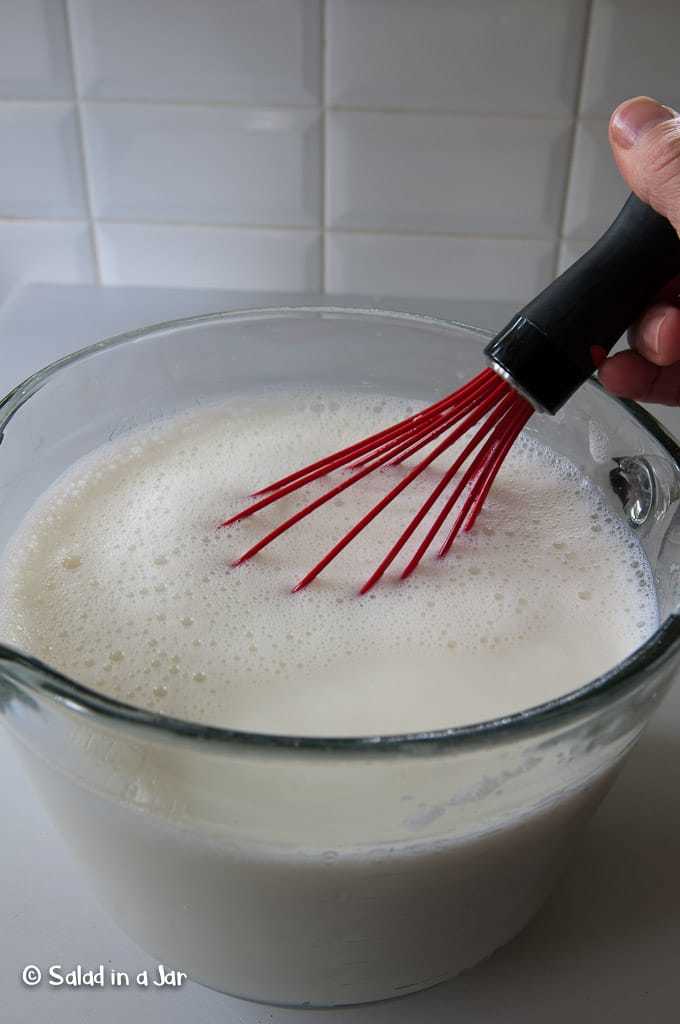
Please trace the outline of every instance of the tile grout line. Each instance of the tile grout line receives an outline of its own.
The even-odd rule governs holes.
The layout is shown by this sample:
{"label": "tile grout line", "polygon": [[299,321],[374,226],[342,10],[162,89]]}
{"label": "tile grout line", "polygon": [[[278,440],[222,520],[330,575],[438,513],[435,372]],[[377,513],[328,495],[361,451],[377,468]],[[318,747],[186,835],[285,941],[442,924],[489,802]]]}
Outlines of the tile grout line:
{"label": "tile grout line", "polygon": [[327,109],[326,102],[327,98],[326,77],[327,64],[326,49],[327,0],[321,0],[320,13],[320,90],[321,112],[320,161],[321,202],[320,207],[320,290],[322,294],[326,292],[327,269],[326,207],[327,203]]}
{"label": "tile grout line", "polygon": [[[420,229],[368,227],[341,227],[328,226],[327,234],[346,236],[391,237],[406,238],[506,242],[528,242],[540,245],[554,245],[554,237],[517,234],[490,234],[455,231],[436,231]],[[321,235],[318,225],[273,224],[257,224],[250,222],[212,222],[173,220],[151,220],[143,217],[133,218],[103,216],[96,218],[96,224],[176,229],[195,229],[201,231],[225,231],[268,232]],[[86,216],[76,217],[0,216],[0,225],[11,224],[62,224],[67,223],[88,224]],[[570,236],[569,240],[582,241],[593,241],[589,236]]]}
{"label": "tile grout line", "polygon": [[[473,119],[521,120],[541,122],[571,122],[574,114],[567,112],[544,114],[521,111],[486,111],[469,108],[445,107],[383,107],[376,105],[351,105],[339,103],[327,103],[325,109],[345,113],[417,116],[422,115],[437,117],[459,117]],[[135,97],[79,97],[81,102],[91,107],[123,106],[172,107],[192,109],[261,110],[312,112],[320,109],[322,103],[281,103],[264,99],[258,102],[204,99],[190,100]],[[18,97],[0,96],[0,105],[30,105],[52,106],[73,103],[73,97]],[[607,121],[609,114],[583,114],[582,120]]]}
{"label": "tile grout line", "polygon": [[98,242],[93,212],[90,175],[86,150],[79,79],[75,54],[75,48],[73,30],[73,21],[70,0],[66,0],[65,5],[67,40],[73,82],[77,127],[84,192],[90,241],[96,281],[99,285],[103,283],[102,278]]}
{"label": "tile grout line", "polygon": [[588,6],[585,19],[584,34],[580,57],[578,86],[575,101],[574,117],[567,160],[563,195],[559,218],[553,267],[553,277],[557,277],[560,263],[560,252],[565,234],[565,224],[569,198],[573,180],[576,150],[576,142],[583,98],[585,74],[592,27],[595,0],[588,0]]}

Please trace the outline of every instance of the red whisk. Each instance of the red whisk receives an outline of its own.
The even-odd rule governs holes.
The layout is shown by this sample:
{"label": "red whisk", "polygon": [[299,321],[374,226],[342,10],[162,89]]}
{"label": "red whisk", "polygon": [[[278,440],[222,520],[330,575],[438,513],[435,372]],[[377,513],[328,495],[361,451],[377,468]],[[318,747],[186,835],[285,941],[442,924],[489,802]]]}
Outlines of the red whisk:
{"label": "red whisk", "polygon": [[680,239],[667,221],[632,195],[611,227],[591,249],[533,300],[486,346],[485,353],[493,369],[485,369],[460,389],[404,420],[298,470],[253,494],[256,501],[220,525],[226,528],[316,480],[341,468],[350,474],[288,518],[241,555],[235,566],[246,561],[311,513],[377,469],[402,463],[426,447],[434,445],[378,503],[366,513],[294,587],[296,591],[306,587],[366,526],[439,457],[481,423],[469,439],[360,591],[363,595],[376,584],[448,487],[452,489],[400,576],[405,578],[413,572],[455,508],[454,521],[438,553],[443,558],[460,532],[471,530],[507,453],[535,409],[554,414],[599,365],[620,336],[664,285],[680,271]]}
{"label": "red whisk", "polygon": [[296,585],[295,590],[304,588],[393,500],[440,455],[454,444],[483,417],[483,423],[441,479],[430,496],[361,590],[364,594],[377,582],[467,458],[475,449],[479,450],[423,542],[401,576],[407,576],[414,570],[465,487],[469,485],[468,495],[440,552],[444,556],[461,528],[470,530],[507,451],[533,412],[533,407],[490,369],[486,369],[458,391],[399,423],[286,476],[253,495],[260,499],[221,524],[227,526],[252,514],[326,474],[343,467],[350,468],[351,474],[327,492],[292,515],[245,552],[235,564],[246,561],[305,517],[375,470],[388,465],[397,465],[444,434],[443,439],[349,531],[334,546]]}

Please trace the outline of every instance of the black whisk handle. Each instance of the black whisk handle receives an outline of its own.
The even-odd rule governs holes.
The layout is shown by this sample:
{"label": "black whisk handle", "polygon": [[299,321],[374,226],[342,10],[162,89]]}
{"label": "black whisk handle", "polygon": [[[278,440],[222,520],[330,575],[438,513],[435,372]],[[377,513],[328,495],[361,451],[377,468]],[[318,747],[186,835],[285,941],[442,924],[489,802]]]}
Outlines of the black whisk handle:
{"label": "black whisk handle", "polygon": [[631,195],[615,220],[604,234],[585,254],[522,309],[485,349],[486,356],[540,409],[554,414],[591,375],[624,332],[638,317],[665,285],[680,273],[680,237],[670,223],[635,196]]}

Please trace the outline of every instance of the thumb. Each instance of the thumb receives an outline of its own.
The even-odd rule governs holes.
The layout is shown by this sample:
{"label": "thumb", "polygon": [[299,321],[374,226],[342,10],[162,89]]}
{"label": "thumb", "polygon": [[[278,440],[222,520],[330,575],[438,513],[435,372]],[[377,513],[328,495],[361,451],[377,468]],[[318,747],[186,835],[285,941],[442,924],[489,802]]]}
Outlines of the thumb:
{"label": "thumb", "polygon": [[626,101],[618,106],[612,115],[609,125],[609,141],[620,173],[633,192],[669,220],[676,230],[680,231],[680,113],[648,97],[641,96]]}

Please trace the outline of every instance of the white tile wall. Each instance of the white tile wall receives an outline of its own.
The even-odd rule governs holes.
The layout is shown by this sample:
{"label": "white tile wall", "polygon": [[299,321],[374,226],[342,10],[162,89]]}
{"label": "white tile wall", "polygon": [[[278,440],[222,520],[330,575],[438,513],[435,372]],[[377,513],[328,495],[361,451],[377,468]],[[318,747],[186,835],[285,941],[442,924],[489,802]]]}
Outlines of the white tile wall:
{"label": "white tile wall", "polygon": [[381,292],[422,297],[491,297],[521,303],[587,246],[615,213],[626,194],[608,152],[606,121],[614,104],[632,94],[647,93],[680,107],[680,0],[396,0],[165,0],[0,0],[0,296],[21,280],[48,279],[269,289]]}
{"label": "white tile wall", "polygon": [[576,129],[569,187],[563,225],[563,235],[568,238],[592,239],[603,232],[616,215],[626,198],[628,190],[617,170],[608,142],[608,119],[581,119]]}
{"label": "white tile wall", "polygon": [[0,0],[0,98],[25,98],[48,99],[69,97],[73,95],[73,81],[64,0]]}
{"label": "white tile wall", "polygon": [[321,0],[131,0],[72,0],[73,30],[82,94],[88,98],[176,101],[219,101],[261,104],[314,104],[320,102],[321,78]]}
{"label": "white tile wall", "polygon": [[332,232],[326,240],[327,271],[326,288],[330,292],[378,293],[429,298],[446,297],[453,299],[493,299],[521,302],[539,290],[550,277],[555,257],[555,243],[527,240],[379,234]]}
{"label": "white tile wall", "polygon": [[0,217],[41,218],[85,218],[87,214],[76,112],[74,104],[62,103],[45,104],[17,102],[0,104]]}
{"label": "white tile wall", "polygon": [[22,221],[0,221],[0,295],[7,295],[17,285],[35,281],[50,281],[60,283],[93,283],[95,279],[92,256],[90,232],[86,222],[59,223],[34,220]]}
{"label": "white tile wall", "polygon": [[351,106],[516,114],[572,114],[576,97],[588,0],[389,0],[328,0],[328,95],[330,102]]}
{"label": "white tile wall", "polygon": [[571,134],[568,123],[562,120],[432,114],[330,111],[328,115],[327,180],[327,224],[332,227],[494,235],[519,235],[540,238],[553,237],[558,231]]}
{"label": "white tile wall", "polygon": [[104,281],[113,284],[215,288],[240,290],[291,291],[320,291],[320,234],[312,231],[285,231],[143,224],[121,224],[98,222],[97,229],[100,267]]}
{"label": "white tile wall", "polygon": [[278,108],[267,109],[139,104],[85,104],[83,114],[94,217],[157,221],[178,221],[209,224],[243,224],[287,226],[317,226],[320,220],[321,200],[320,161],[320,119],[316,111]]}
{"label": "white tile wall", "polygon": [[593,0],[591,30],[583,81],[582,113],[608,116],[613,106],[629,95],[645,94],[659,97],[671,105],[680,107],[680,2],[674,0]]}

